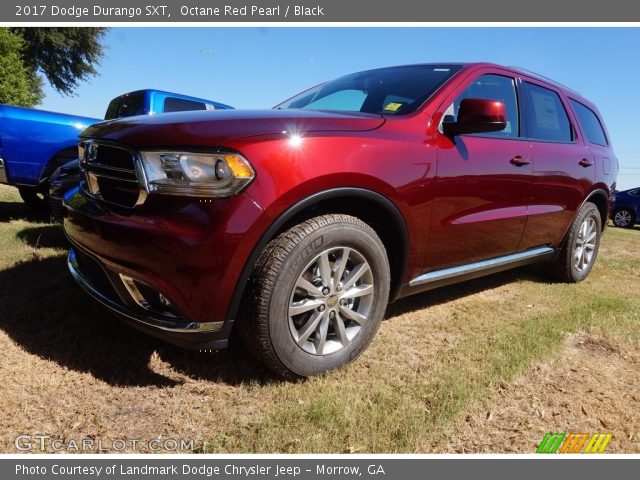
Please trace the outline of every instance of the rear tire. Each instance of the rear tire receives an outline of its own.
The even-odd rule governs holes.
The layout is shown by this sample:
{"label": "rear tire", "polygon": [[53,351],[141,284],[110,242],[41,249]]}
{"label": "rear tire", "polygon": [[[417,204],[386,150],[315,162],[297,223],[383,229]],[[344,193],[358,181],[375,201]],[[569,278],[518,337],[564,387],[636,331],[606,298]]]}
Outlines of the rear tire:
{"label": "rear tire", "polygon": [[598,208],[592,202],[586,202],[579,211],[570,229],[565,243],[552,266],[553,273],[562,281],[569,283],[576,283],[585,279],[589,274],[596,260],[599,248],[602,231],[601,217]]}
{"label": "rear tire", "polygon": [[46,213],[49,211],[48,198],[48,189],[41,186],[39,187],[18,187],[19,193],[24,203],[34,210],[40,213]]}
{"label": "rear tire", "polygon": [[316,217],[294,226],[270,242],[255,266],[248,288],[241,317],[238,323],[239,332],[246,345],[259,360],[281,376],[292,379],[315,375],[340,367],[353,360],[369,345],[383,318],[388,301],[390,277],[388,261],[384,245],[370,226],[355,217],[338,214],[331,214]]}
{"label": "rear tire", "polygon": [[613,222],[615,226],[623,228],[632,228],[635,224],[636,220],[634,212],[629,209],[625,208],[621,208],[616,210],[613,216]]}

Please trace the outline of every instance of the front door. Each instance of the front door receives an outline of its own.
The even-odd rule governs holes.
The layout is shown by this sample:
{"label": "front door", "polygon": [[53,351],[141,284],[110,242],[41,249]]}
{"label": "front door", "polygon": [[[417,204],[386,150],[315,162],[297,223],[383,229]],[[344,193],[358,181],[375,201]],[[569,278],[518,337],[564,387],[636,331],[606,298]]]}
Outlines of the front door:
{"label": "front door", "polygon": [[503,131],[480,134],[460,135],[444,140],[439,148],[432,215],[432,235],[430,239],[425,271],[434,270],[496,257],[516,252],[525,228],[532,170],[530,142],[522,137],[518,91],[516,79],[506,75],[494,74],[484,74],[472,80],[445,110],[444,119],[454,121],[461,101],[465,98],[476,98],[497,100],[506,104],[507,126]]}

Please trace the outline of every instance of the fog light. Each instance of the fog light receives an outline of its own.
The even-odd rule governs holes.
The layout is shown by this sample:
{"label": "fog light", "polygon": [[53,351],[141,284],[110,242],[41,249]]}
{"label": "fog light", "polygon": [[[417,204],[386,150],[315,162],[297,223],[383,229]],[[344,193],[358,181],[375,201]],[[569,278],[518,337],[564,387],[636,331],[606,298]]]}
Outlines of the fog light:
{"label": "fog light", "polygon": [[147,284],[119,272],[120,279],[131,297],[137,305],[148,311],[174,317],[180,317],[179,313],[171,301],[166,296]]}
{"label": "fog light", "polygon": [[134,279],[121,273],[119,275],[125,287],[135,302],[140,306],[148,310],[150,306],[140,291]]}

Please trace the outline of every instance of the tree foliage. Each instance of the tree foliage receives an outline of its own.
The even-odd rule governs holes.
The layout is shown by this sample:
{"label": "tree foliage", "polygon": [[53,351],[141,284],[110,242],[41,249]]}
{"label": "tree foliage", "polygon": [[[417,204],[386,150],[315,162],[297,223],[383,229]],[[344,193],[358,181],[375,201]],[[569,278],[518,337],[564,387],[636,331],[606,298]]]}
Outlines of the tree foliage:
{"label": "tree foliage", "polygon": [[39,103],[43,99],[42,86],[42,81],[35,71],[24,64],[21,54],[24,45],[22,38],[18,35],[5,28],[0,28],[0,103],[7,103],[22,106],[30,107]]}
{"label": "tree foliage", "polygon": [[104,54],[101,42],[107,28],[67,27],[16,27],[11,29],[23,39],[22,58],[28,68],[35,72],[42,72],[53,87],[62,94],[71,95],[79,83],[97,74],[95,66],[99,64]]}
{"label": "tree foliage", "polygon": [[97,74],[96,67],[104,56],[104,50],[101,43],[107,28],[81,28],[58,27],[53,28],[27,27],[15,27],[13,28],[0,28],[0,102],[29,107],[40,103],[44,95],[42,89],[43,82],[40,74],[44,74],[49,83],[61,94],[72,95],[79,83]]}

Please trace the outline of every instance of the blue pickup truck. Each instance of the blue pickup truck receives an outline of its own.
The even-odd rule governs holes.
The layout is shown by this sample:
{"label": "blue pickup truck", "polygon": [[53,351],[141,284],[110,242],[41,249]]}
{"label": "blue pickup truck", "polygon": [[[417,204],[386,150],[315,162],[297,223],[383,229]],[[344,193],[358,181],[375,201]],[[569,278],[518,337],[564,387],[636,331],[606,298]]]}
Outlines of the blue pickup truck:
{"label": "blue pickup truck", "polygon": [[[83,117],[6,105],[0,105],[0,183],[16,186],[24,202],[33,208],[42,211],[48,208],[49,177],[57,168],[77,157],[77,138],[79,133],[89,125],[102,121],[101,119]],[[147,89],[127,93],[115,98],[109,103],[104,120],[139,115],[190,110],[206,110],[229,109],[233,107],[214,101],[158,90]]]}

